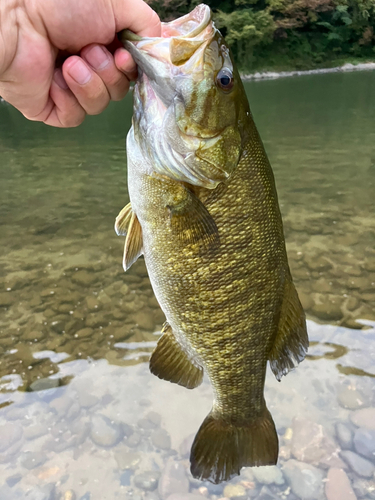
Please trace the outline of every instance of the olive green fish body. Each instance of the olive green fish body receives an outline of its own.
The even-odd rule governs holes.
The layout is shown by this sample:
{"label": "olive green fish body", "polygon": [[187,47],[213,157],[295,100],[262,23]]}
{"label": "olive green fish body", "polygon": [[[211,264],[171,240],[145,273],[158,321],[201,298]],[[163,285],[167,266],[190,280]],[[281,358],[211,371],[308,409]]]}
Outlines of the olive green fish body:
{"label": "olive green fish body", "polygon": [[[308,345],[304,314],[288,268],[283,231],[273,174],[251,115],[243,88],[223,40],[213,27],[208,8],[200,5],[193,13],[165,26],[165,34],[182,33],[165,39],[149,39],[127,46],[143,71],[134,93],[135,113],[127,144],[130,204],[122,210],[116,221],[116,232],[125,235],[124,268],[128,268],[143,253],[153,289],[167,320],[150,362],[151,372],[163,379],[191,388],[199,386],[206,371],[214,391],[213,407],[198,432],[191,451],[191,470],[194,476],[216,482],[227,480],[240,472],[241,467],[273,464],[277,461],[278,441],[274,423],[265,403],[264,390],[267,361],[278,380],[303,359]],[[157,59],[157,70],[151,69],[153,58]]]}

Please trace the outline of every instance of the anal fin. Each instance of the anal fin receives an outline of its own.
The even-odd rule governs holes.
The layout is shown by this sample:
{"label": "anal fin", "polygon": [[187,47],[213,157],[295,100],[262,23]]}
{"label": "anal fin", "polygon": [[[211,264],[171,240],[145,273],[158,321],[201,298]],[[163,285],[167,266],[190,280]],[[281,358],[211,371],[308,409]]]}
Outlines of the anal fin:
{"label": "anal fin", "polygon": [[203,379],[203,368],[193,363],[175,338],[171,326],[166,322],[162,331],[162,335],[159,339],[156,347],[150,358],[150,372],[162,379],[181,385],[189,389],[192,389],[200,385]]}
{"label": "anal fin", "polygon": [[130,203],[124,207],[116,218],[115,226],[115,230],[118,235],[126,236],[124,248],[123,265],[124,270],[127,271],[143,252],[143,244],[142,229],[136,215],[133,211]]}
{"label": "anal fin", "polygon": [[298,365],[304,359],[308,349],[309,344],[306,327],[305,315],[296,290],[291,278],[288,278],[285,287],[283,303],[281,309],[278,330],[269,358],[271,368],[278,381],[292,369]]}

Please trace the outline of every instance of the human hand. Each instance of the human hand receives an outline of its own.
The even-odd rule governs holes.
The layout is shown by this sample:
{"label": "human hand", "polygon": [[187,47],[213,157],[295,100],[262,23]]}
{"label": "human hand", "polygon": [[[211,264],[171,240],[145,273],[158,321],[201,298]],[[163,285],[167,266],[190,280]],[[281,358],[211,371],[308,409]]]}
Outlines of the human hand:
{"label": "human hand", "polygon": [[[143,36],[160,36],[161,29],[159,17],[143,0],[53,0],[0,0],[0,95],[23,113],[26,118],[58,127],[73,127],[81,124],[87,114],[92,115],[102,112],[111,100],[121,100],[127,93],[130,81],[136,77],[136,65],[128,52],[114,41],[117,32],[126,28]],[[72,54],[63,63],[61,68],[56,68],[56,59],[67,54]]]}

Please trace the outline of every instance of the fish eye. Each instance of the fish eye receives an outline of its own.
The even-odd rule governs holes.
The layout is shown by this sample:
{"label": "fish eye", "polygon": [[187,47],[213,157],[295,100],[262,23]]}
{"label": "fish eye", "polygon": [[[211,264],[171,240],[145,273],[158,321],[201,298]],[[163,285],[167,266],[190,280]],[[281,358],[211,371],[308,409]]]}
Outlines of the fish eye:
{"label": "fish eye", "polygon": [[233,89],[234,83],[233,74],[231,70],[228,68],[222,68],[218,73],[216,77],[216,82],[217,84],[223,91],[228,92]]}

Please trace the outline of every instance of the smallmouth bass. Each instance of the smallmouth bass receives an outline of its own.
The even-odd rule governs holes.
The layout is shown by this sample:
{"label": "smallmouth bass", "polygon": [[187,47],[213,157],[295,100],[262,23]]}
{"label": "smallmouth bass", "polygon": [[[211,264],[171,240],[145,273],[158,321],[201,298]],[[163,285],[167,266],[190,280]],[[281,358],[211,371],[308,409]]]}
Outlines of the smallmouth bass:
{"label": "smallmouth bass", "polygon": [[115,227],[117,234],[126,236],[123,263],[125,271],[143,254],[154,293],[167,319],[157,346],[150,359],[150,371],[160,378],[191,389],[201,384],[204,370],[213,386],[214,396],[213,407],[198,431],[191,449],[191,471],[194,477],[218,483],[239,474],[241,467],[276,464],[278,455],[278,439],[274,423],[263,396],[267,361],[278,380],[304,359],[308,346],[305,318],[288,266],[281,218],[272,171],[252,117],[244,89],[228,47],[212,21],[210,8],[202,4],[187,15],[163,25],[161,38],[142,38],[126,31],[119,35],[139,67],[139,76],[134,91],[134,111],[132,127],[127,138],[129,203],[117,217]]}

